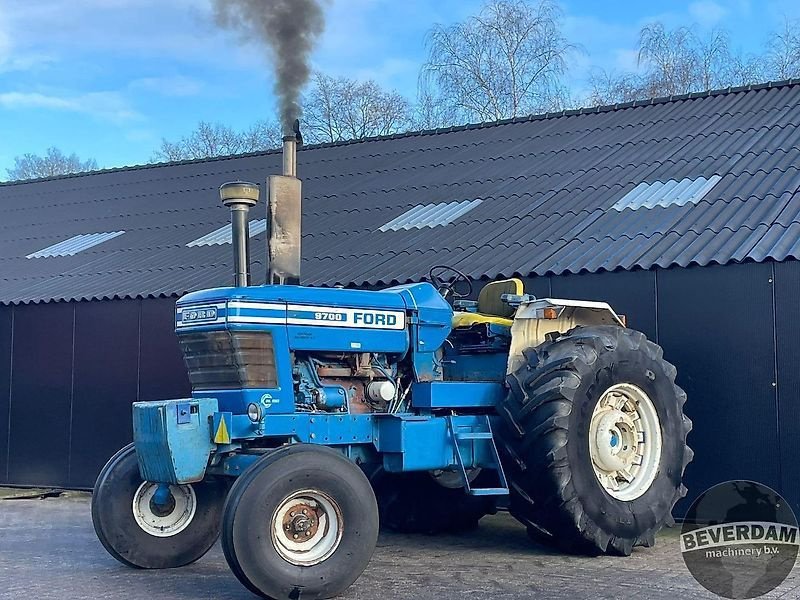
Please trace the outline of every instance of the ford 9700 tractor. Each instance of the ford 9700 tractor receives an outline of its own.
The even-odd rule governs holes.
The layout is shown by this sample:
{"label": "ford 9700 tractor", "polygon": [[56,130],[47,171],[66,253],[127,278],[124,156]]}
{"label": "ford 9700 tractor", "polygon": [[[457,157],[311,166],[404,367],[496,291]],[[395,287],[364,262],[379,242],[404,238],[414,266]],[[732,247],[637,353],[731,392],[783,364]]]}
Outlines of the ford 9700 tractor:
{"label": "ford 9700 tractor", "polygon": [[249,286],[248,210],[259,201],[259,186],[242,182],[223,184],[219,194],[231,213],[236,285],[188,293],[176,303],[176,329],[192,387],[191,397],[133,404],[134,442],[112,457],[98,477],[91,506],[96,534],[109,553],[126,565],[147,569],[177,568],[201,558],[221,536],[222,550],[235,576],[255,594],[274,599],[330,598],[346,590],[366,568],[376,545],[380,525],[405,532],[451,532],[474,527],[480,518],[503,505],[538,540],[575,553],[629,555],[636,546],[653,546],[656,532],[672,522],[672,507],[686,492],[681,478],[692,453],[685,443],[692,424],[683,414],[685,395],[675,384],[676,369],[662,358],[662,349],[633,329],[607,303],[535,298],[525,293],[519,278],[489,282],[472,301],[470,278],[453,267],[433,266],[426,281],[376,290],[300,287],[301,184],[296,175],[296,138],[284,138],[283,173],[268,180],[269,266],[267,285]]}

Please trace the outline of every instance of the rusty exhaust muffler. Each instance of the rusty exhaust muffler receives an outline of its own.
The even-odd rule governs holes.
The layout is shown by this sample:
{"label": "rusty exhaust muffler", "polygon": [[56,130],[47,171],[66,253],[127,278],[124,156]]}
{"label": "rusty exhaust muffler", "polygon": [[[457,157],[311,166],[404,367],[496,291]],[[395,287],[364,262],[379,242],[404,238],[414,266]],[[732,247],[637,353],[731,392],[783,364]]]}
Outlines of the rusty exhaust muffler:
{"label": "rusty exhaust muffler", "polygon": [[302,139],[299,132],[299,122],[295,121],[295,135],[288,135],[283,138],[283,174],[270,176],[268,180],[269,195],[268,212],[269,234],[268,248],[269,260],[267,283],[277,285],[300,285],[301,247],[301,200],[302,196],[301,183],[297,176],[296,148]]}

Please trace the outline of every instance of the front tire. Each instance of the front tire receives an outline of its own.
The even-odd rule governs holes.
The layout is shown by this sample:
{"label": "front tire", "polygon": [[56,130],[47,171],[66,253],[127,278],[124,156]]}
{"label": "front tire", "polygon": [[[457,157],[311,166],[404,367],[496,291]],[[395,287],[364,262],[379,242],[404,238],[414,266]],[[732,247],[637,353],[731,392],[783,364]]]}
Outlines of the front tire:
{"label": "front tire", "polygon": [[155,484],[143,481],[140,474],[134,445],[130,444],[111,458],[99,475],[93,491],[91,509],[94,528],[100,542],[113,557],[127,566],[145,569],[160,569],[180,567],[192,563],[205,555],[218,538],[226,486],[224,482],[210,479],[198,483],[170,486],[170,503],[162,510],[152,505],[150,501],[155,490]]}
{"label": "front tire", "polygon": [[248,589],[265,598],[283,600],[330,598],[343,592],[360,576],[374,553],[378,534],[378,509],[372,488],[363,472],[339,452],[330,448],[297,443],[270,452],[248,468],[233,485],[224,508],[222,542],[224,554],[234,574]]}
{"label": "front tire", "polygon": [[682,413],[686,395],[675,383],[676,369],[662,358],[662,349],[639,332],[614,326],[577,327],[566,334],[554,336],[538,347],[524,352],[527,362],[507,378],[511,389],[499,409],[505,425],[499,430],[504,461],[511,485],[510,511],[538,541],[548,541],[565,551],[590,554],[605,553],[628,555],[636,545],[653,546],[656,533],[665,525],[674,524],[671,513],[675,503],[687,493],[680,479],[693,454],[685,443],[692,424]]}

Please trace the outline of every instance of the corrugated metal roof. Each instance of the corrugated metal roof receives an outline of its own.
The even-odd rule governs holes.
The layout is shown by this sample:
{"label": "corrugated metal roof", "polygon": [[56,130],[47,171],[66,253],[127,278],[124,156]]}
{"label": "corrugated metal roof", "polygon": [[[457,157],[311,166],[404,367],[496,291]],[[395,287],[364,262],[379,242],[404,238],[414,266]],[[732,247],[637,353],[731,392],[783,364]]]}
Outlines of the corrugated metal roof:
{"label": "corrugated metal roof", "polygon": [[[188,247],[215,245],[232,244],[232,227],[229,223],[201,237],[191,241],[185,245]],[[267,223],[267,219],[258,219],[249,221],[249,237],[251,238],[266,231]]]}
{"label": "corrugated metal roof", "polygon": [[[548,115],[356,142],[303,148],[297,158],[304,191],[303,282],[312,285],[377,285],[421,279],[433,264],[451,264],[474,278],[623,269],[800,258],[800,84],[794,81]],[[31,182],[0,185],[0,303],[174,294],[231,282],[231,253],[228,245],[186,246],[192,241],[227,226],[229,213],[218,200],[218,185],[234,179],[261,181],[281,168],[280,153],[274,152],[200,161],[146,166]],[[29,254],[87,231],[123,231],[127,233],[72,256],[26,261]],[[387,227],[418,206],[452,207],[471,199],[482,201],[444,226]],[[265,234],[257,233],[253,247],[255,281],[264,282]],[[618,203],[638,187],[652,191],[648,201],[626,206]],[[685,186],[670,200],[652,193],[656,182]],[[265,218],[263,202],[250,215]],[[713,186],[700,198],[703,181]]]}
{"label": "corrugated metal roof", "polygon": [[27,255],[27,259],[71,256],[114,238],[125,233],[124,231],[117,231],[113,232],[108,232],[81,234],[72,237]]}

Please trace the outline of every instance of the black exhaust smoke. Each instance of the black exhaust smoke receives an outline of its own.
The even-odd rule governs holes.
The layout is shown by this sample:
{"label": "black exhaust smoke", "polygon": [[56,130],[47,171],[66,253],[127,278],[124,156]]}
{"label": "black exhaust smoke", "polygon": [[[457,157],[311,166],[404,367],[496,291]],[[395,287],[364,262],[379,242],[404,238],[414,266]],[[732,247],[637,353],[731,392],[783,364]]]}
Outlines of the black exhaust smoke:
{"label": "black exhaust smoke", "polygon": [[297,175],[296,147],[302,142],[299,127],[301,90],[311,75],[309,59],[315,43],[324,28],[324,14],[319,0],[214,0],[217,24],[238,31],[248,38],[258,41],[266,47],[275,69],[275,91],[278,98],[281,127],[286,136],[283,141],[283,175],[270,176],[268,181],[269,265],[267,284],[300,284],[301,243],[301,185]]}
{"label": "black exhaust smoke", "polygon": [[291,133],[293,121],[301,116],[300,95],[311,74],[310,56],[316,41],[324,29],[324,13],[318,0],[214,0],[215,18],[220,26],[238,31],[247,37],[264,45],[267,49],[275,69],[275,91],[278,98],[282,129],[286,135]]}

